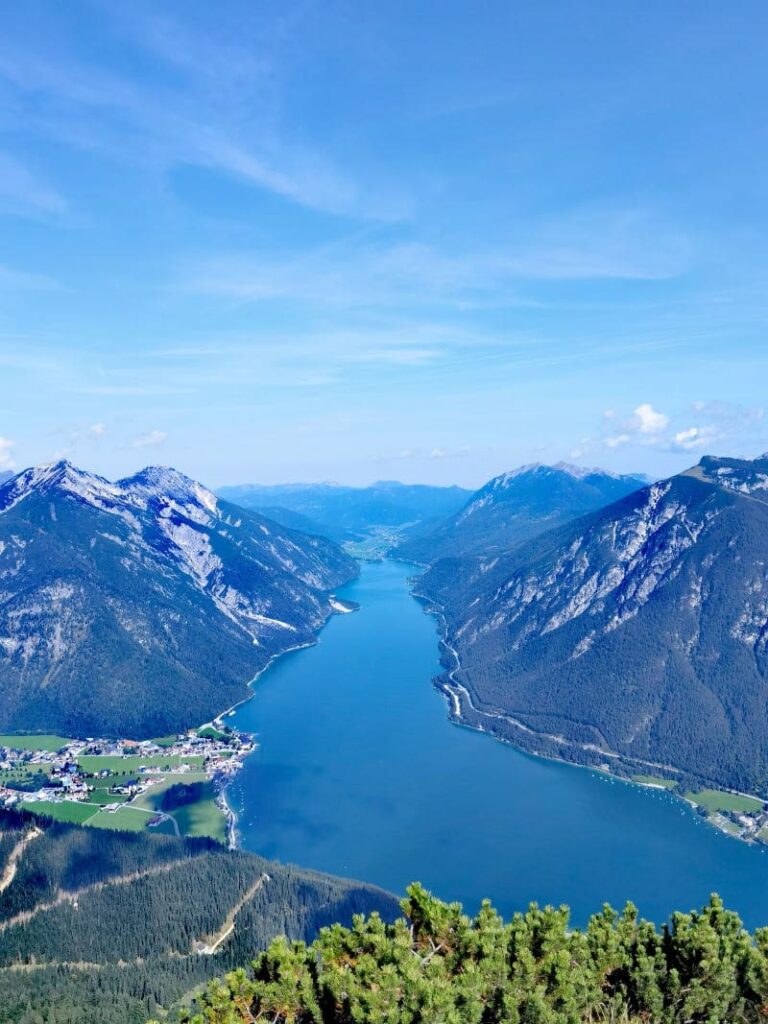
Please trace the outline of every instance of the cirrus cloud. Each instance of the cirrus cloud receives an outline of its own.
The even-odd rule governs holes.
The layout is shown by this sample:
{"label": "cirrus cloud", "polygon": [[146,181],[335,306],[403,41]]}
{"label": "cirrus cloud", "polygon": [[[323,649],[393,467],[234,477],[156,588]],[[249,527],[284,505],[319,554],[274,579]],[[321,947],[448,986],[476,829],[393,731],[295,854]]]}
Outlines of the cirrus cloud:
{"label": "cirrus cloud", "polygon": [[156,447],[162,445],[167,439],[167,433],[158,429],[154,429],[135,438],[130,446],[134,448]]}

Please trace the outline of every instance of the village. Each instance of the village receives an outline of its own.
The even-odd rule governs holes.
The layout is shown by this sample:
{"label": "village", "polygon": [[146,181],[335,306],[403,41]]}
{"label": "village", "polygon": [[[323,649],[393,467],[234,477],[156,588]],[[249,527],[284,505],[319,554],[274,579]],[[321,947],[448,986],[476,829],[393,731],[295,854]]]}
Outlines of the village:
{"label": "village", "polygon": [[173,835],[203,835],[223,841],[233,840],[234,819],[226,803],[225,786],[242,765],[243,758],[254,749],[253,739],[228,727],[218,720],[179,735],[141,741],[91,738],[76,740],[58,736],[0,736],[0,804],[60,820],[105,828],[138,831],[149,829]]}

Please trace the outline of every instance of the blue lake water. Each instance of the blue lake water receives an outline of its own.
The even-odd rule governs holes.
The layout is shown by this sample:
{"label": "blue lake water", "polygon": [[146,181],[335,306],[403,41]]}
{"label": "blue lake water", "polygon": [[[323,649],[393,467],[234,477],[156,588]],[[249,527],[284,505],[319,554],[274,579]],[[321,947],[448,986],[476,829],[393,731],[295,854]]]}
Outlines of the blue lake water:
{"label": "blue lake water", "polygon": [[360,604],[359,612],[332,618],[317,646],[285,655],[258,680],[253,699],[241,706],[229,722],[256,735],[260,745],[230,788],[230,803],[238,813],[243,846],[268,857],[377,883],[400,894],[411,880],[419,880],[444,899],[460,900],[471,913],[487,895],[505,915],[533,901],[570,904],[577,924],[607,901],[619,907],[630,898],[646,916],[660,922],[674,909],[691,909],[717,890],[751,927],[768,923],[768,853],[724,836],[700,821],[682,802],[666,794],[608,779],[594,772],[530,757],[489,737],[448,723],[444,701],[430,683],[439,670],[436,625],[408,592],[409,567],[392,561],[364,565],[361,578],[339,593]]}

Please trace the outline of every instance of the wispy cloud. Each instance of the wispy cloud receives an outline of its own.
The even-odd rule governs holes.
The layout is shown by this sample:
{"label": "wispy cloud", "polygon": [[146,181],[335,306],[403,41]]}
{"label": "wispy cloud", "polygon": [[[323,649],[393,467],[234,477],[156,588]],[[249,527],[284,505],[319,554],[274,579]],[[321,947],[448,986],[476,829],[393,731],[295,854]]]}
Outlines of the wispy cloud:
{"label": "wispy cloud", "polygon": [[136,448],[156,447],[161,445],[166,441],[168,436],[166,432],[156,429],[154,429],[135,438],[131,443],[131,447]]}
{"label": "wispy cloud", "polygon": [[15,466],[15,461],[13,457],[13,450],[15,446],[15,442],[7,438],[0,436],[0,470],[12,470]]}
{"label": "wispy cloud", "polygon": [[397,220],[408,214],[410,204],[397,195],[379,194],[370,181],[365,186],[335,164],[328,155],[304,143],[280,125],[281,83],[274,52],[263,58],[254,54],[253,35],[204,10],[181,21],[149,5],[133,4],[121,11],[109,6],[110,25],[120,33],[126,50],[139,57],[145,72],[142,76],[107,71],[78,45],[77,36],[60,25],[55,47],[46,44],[46,36],[35,37],[35,46],[0,53],[0,77],[15,89],[10,121],[23,129],[107,154],[122,162],[132,159],[163,172],[187,164],[221,172],[309,208],[367,219]]}
{"label": "wispy cloud", "polygon": [[8,154],[0,152],[0,211],[35,217],[55,215],[59,216],[67,212],[68,206],[67,201],[52,188],[41,180],[19,161]]}
{"label": "wispy cloud", "polygon": [[438,302],[455,309],[470,308],[476,304],[509,307],[538,305],[529,288],[535,282],[606,280],[656,280],[680,274],[689,257],[688,245],[675,233],[663,230],[653,217],[621,210],[609,216],[604,213],[567,215],[560,221],[544,225],[526,239],[514,237],[492,249],[477,247],[454,252],[418,241],[376,245],[352,239],[314,250],[278,256],[273,253],[241,253],[208,258],[191,264],[181,273],[177,283],[180,290],[242,302],[285,300],[321,306],[351,307],[405,303],[420,305]]}

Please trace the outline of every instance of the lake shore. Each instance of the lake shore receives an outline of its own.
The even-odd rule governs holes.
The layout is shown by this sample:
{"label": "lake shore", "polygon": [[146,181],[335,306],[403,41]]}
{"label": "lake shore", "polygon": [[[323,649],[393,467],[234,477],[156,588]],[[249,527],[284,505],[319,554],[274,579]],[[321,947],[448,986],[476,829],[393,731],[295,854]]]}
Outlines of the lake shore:
{"label": "lake shore", "polygon": [[[537,732],[512,716],[482,711],[473,704],[471,691],[456,679],[461,667],[459,653],[449,640],[447,621],[441,608],[427,596],[418,592],[418,577],[411,577],[411,593],[426,613],[437,621],[440,650],[452,658],[454,665],[432,680],[434,688],[443,696],[447,705],[449,722],[489,735],[498,741],[533,756],[604,774],[620,781],[652,789],[663,790],[688,805],[709,825],[723,834],[746,843],[768,846],[768,804],[758,795],[729,790],[709,789],[705,780],[699,793],[680,791],[678,782],[663,775],[641,779],[643,768],[680,776],[685,772],[681,768],[628,757],[588,745],[582,745],[561,736]],[[554,745],[572,748],[588,758],[587,762],[570,758],[550,748]],[[519,733],[528,742],[516,742],[511,735],[501,734],[493,728],[494,720]],[[700,794],[707,797],[699,803],[695,797]],[[614,770],[619,766],[626,768],[626,773]],[[490,720],[491,727],[485,727],[484,719]],[[718,798],[712,794],[719,794],[720,807],[716,806]]]}

